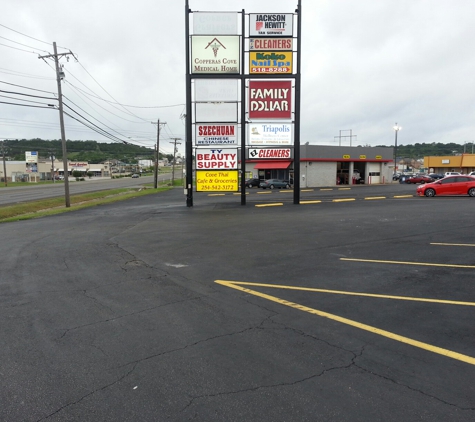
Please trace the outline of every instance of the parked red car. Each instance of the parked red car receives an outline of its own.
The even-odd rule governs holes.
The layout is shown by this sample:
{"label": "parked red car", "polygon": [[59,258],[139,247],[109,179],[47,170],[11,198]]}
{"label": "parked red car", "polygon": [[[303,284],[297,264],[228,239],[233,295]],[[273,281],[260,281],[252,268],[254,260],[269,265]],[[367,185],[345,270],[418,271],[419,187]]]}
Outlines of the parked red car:
{"label": "parked red car", "polygon": [[449,176],[434,182],[418,186],[416,191],[418,196],[432,197],[436,195],[468,195],[475,198],[475,177],[459,175],[460,176]]}
{"label": "parked red car", "polygon": [[424,175],[415,175],[417,176],[412,176],[405,180],[405,183],[412,184],[410,183],[414,184],[421,183],[421,184],[434,182],[435,180],[434,178]]}

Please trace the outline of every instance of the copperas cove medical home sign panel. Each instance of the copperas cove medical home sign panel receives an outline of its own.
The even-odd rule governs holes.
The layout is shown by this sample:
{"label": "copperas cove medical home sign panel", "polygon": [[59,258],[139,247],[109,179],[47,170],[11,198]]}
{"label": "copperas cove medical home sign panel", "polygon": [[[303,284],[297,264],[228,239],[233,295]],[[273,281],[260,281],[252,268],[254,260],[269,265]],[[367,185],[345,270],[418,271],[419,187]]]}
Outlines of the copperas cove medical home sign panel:
{"label": "copperas cove medical home sign panel", "polygon": [[264,81],[256,80],[249,80],[249,106],[248,111],[249,115],[249,119],[291,119],[292,113],[292,82],[288,80]]}
{"label": "copperas cove medical home sign panel", "polygon": [[192,74],[240,74],[240,36],[199,36],[192,36],[192,42],[191,57],[192,55],[191,70]]}

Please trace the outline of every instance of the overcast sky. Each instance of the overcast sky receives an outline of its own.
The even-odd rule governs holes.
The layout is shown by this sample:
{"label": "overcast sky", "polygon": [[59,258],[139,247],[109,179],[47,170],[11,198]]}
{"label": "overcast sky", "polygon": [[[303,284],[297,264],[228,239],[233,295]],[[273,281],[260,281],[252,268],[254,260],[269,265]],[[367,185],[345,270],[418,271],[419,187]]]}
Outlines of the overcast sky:
{"label": "overcast sky", "polygon": [[[302,72],[301,143],[339,145],[338,135],[354,134],[352,145],[394,145],[394,126],[396,122],[403,128],[398,135],[398,145],[439,142],[464,144],[475,140],[475,0],[302,0]],[[156,126],[150,123],[159,119],[167,122],[161,133],[161,152],[172,152],[170,138],[182,138],[180,151],[184,151],[185,123],[182,117],[185,110],[185,0],[3,0],[0,18],[0,90],[18,92],[50,97],[57,92],[54,62],[38,59],[38,54],[47,55],[53,53],[52,42],[57,42],[60,54],[71,50],[80,61],[61,59],[67,77],[62,87],[66,102],[90,121],[118,137],[140,145],[152,146],[156,138]],[[60,139],[59,113],[55,110],[0,104],[0,138],[25,138]],[[297,0],[188,0],[192,11],[245,11],[249,13],[293,13],[297,6]],[[108,140],[66,116],[66,138],[73,139]],[[0,91],[0,101],[22,103],[19,99],[34,99]],[[342,138],[342,145],[349,145],[349,138]],[[36,99],[49,104],[54,100]],[[33,91],[22,87],[46,91]]]}

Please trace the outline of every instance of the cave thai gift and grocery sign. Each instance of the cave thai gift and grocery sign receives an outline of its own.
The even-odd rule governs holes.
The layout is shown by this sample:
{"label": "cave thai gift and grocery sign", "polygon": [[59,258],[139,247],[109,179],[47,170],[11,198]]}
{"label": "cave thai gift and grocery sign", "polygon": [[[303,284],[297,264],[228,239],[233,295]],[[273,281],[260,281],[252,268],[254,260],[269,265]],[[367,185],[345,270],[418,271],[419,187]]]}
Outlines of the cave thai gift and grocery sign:
{"label": "cave thai gift and grocery sign", "polygon": [[238,191],[239,178],[238,175],[238,170],[196,170],[196,190],[199,192],[210,192],[233,191]]}
{"label": "cave thai gift and grocery sign", "polygon": [[250,64],[249,74],[292,74],[292,66],[293,52],[287,52],[278,51],[270,52],[260,52],[252,51],[249,53],[250,57],[249,66]]}
{"label": "cave thai gift and grocery sign", "polygon": [[196,168],[198,170],[207,169],[211,169],[215,170],[220,169],[238,169],[238,158],[237,149],[230,149],[218,148],[208,149],[200,148],[196,150],[195,154]]}
{"label": "cave thai gift and grocery sign", "polygon": [[269,81],[249,80],[249,119],[291,119],[291,104],[292,82],[284,80],[274,81]]}
{"label": "cave thai gift and grocery sign", "polygon": [[204,145],[237,145],[237,125],[233,124],[196,124],[196,131],[195,142],[197,146]]}

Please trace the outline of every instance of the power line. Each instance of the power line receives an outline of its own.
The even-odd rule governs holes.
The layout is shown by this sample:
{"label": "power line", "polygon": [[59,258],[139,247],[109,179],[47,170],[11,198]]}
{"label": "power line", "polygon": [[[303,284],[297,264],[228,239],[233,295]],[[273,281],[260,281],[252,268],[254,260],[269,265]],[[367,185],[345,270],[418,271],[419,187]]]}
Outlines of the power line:
{"label": "power line", "polygon": [[20,85],[9,83],[4,81],[0,81],[0,83],[6,84],[9,85],[23,88],[35,91],[47,93],[54,95],[56,95],[55,93],[47,91],[41,90],[36,89]]}
{"label": "power line", "polygon": [[[16,44],[18,44],[22,46],[34,49],[36,48],[25,44],[23,44],[18,42],[7,38],[2,36],[0,36],[0,38],[1,38],[8,41],[12,42]],[[39,50],[44,52],[46,51],[44,50]]]}
{"label": "power line", "polygon": [[4,73],[10,75],[24,77],[37,79],[48,80],[54,80],[54,78],[46,77],[35,75],[33,75],[21,72],[13,71],[8,69],[2,68],[0,68],[0,73]]}
{"label": "power line", "polygon": [[37,98],[47,99],[56,100],[58,99],[56,98],[46,97],[42,96],[38,96],[30,94],[22,93],[17,92],[9,91],[0,90],[0,92],[12,94],[26,96]]}
{"label": "power line", "polygon": [[[14,32],[24,36],[31,39],[50,45],[51,43],[41,40],[25,34],[23,33],[8,27],[2,24],[0,24],[0,26],[10,30]],[[65,49],[67,48],[63,47],[57,46],[60,48]]]}
{"label": "power line", "polygon": [[20,104],[7,102],[0,101],[1,104],[5,104],[12,105],[28,107],[36,108],[40,108],[55,109],[49,106],[44,107],[28,105],[24,104]]}
{"label": "power line", "polygon": [[33,51],[26,50],[11,46],[1,43],[0,44],[2,46],[3,46],[17,50],[30,53],[33,54],[38,54],[37,52]]}

